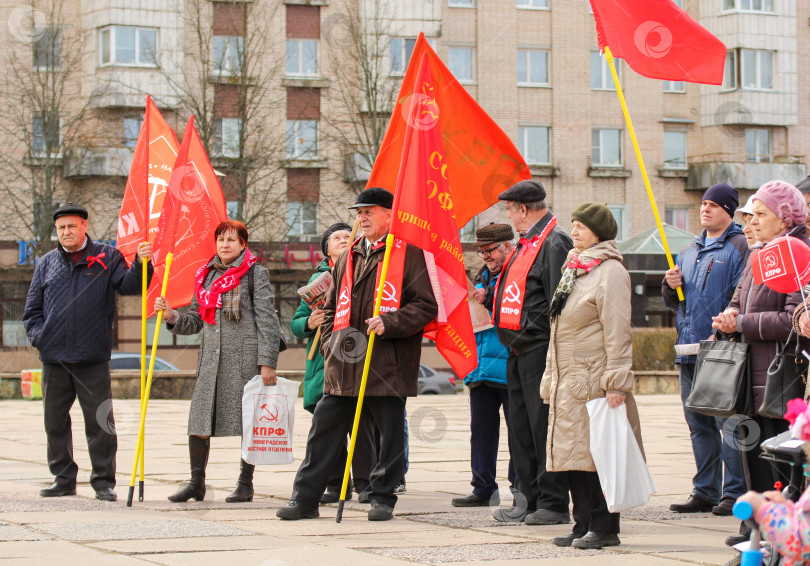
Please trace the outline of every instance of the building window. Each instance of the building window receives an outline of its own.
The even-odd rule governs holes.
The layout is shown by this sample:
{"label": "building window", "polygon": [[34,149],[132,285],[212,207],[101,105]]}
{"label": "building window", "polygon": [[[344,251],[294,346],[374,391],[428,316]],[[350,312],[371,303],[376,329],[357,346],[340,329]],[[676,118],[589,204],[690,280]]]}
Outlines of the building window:
{"label": "building window", "polygon": [[614,167],[622,165],[622,129],[594,129],[592,132],[592,166],[597,167]]}
{"label": "building window", "polygon": [[143,120],[142,116],[124,117],[124,145],[128,148],[135,148],[142,124]]}
{"label": "building window", "polygon": [[448,0],[448,7],[474,7],[475,3],[474,0]]}
{"label": "building window", "polygon": [[735,10],[772,13],[774,12],[774,5],[773,0],[723,0],[723,10]]}
{"label": "building window", "polygon": [[318,41],[309,39],[288,39],[286,42],[286,75],[305,76],[317,76],[318,72]]}
{"label": "building window", "polygon": [[722,88],[728,90],[737,88],[737,55],[735,50],[729,50],[726,55]]}
{"label": "building window", "polygon": [[287,120],[287,153],[289,159],[317,159],[318,155],[318,120]]}
{"label": "building window", "polygon": [[770,130],[762,128],[747,128],[745,132],[746,161],[751,162],[771,162],[771,141]]}
{"label": "building window", "polygon": [[521,154],[528,164],[550,164],[550,140],[549,132],[550,128],[546,127],[532,126],[518,127],[518,147]]}
{"label": "building window", "polygon": [[244,38],[240,36],[214,36],[213,41],[213,71],[224,76],[237,76],[241,74],[242,67],[244,59]]}
{"label": "building window", "polygon": [[59,67],[61,54],[61,30],[57,28],[46,28],[40,32],[39,36],[33,44],[33,67],[40,69],[47,69]]}
{"label": "building window", "polygon": [[287,240],[307,240],[317,236],[317,226],[318,202],[287,202]]}
{"label": "building window", "polygon": [[221,157],[236,158],[240,156],[240,138],[241,120],[236,118],[219,118],[214,120],[214,147],[213,154]]}
{"label": "building window", "polygon": [[754,89],[773,90],[774,51],[759,50],[741,49],[740,54],[741,67],[740,72],[742,89]]}
{"label": "building window", "polygon": [[687,149],[686,144],[687,140],[687,136],[686,132],[664,132],[664,167],[670,169],[686,169]]}
{"label": "building window", "polygon": [[405,72],[415,45],[416,39],[408,38],[392,38],[389,45],[391,74],[402,74]]}
{"label": "building window", "polygon": [[662,80],[663,92],[670,93],[685,93],[685,81],[676,81]]}
{"label": "building window", "polygon": [[517,0],[517,8],[522,9],[547,9],[549,6],[549,0]]}
{"label": "building window", "polygon": [[448,47],[448,68],[460,83],[470,83],[474,81],[473,66],[473,48],[469,47]]}
{"label": "building window", "polygon": [[477,229],[477,217],[473,217],[467,224],[459,229],[459,235],[461,243],[474,243],[477,239],[475,234]]}
{"label": "building window", "polygon": [[[594,90],[616,90],[615,84],[613,80],[611,71],[606,57],[604,57],[597,51],[592,51],[590,55],[591,79],[591,88]],[[621,68],[620,59],[614,58],[616,70],[619,79],[621,82]]]}
{"label": "building window", "polygon": [[674,227],[684,231],[688,231],[688,220],[689,210],[681,208],[665,208],[664,222]]}
{"label": "building window", "polygon": [[622,205],[608,205],[608,208],[615,218],[617,225],[617,233],[616,240],[623,240],[626,236],[627,223],[625,218],[626,214],[625,207]]}
{"label": "building window", "polygon": [[548,60],[549,55],[547,51],[532,50],[519,49],[517,53],[518,81],[518,85],[523,86],[541,86],[549,84]]}
{"label": "building window", "polygon": [[683,0],[673,0],[673,3],[680,8],[683,9]]}
{"label": "building window", "polygon": [[32,117],[31,150],[32,155],[36,157],[44,157],[49,154],[52,158],[61,156],[60,120],[56,119],[50,120],[45,120],[40,116]]}
{"label": "building window", "polygon": [[100,30],[100,65],[157,66],[157,28],[142,28],[127,26],[111,26]]}

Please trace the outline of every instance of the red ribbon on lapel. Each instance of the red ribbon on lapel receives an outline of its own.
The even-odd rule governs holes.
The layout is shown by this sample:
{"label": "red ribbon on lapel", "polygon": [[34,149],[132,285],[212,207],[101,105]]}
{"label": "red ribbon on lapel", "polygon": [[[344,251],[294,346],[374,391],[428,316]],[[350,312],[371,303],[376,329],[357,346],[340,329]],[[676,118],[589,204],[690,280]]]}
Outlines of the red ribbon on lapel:
{"label": "red ribbon on lapel", "polygon": [[92,266],[97,262],[100,263],[104,270],[108,269],[105,263],[101,259],[106,257],[106,253],[104,252],[96,256],[87,256],[88,264],[88,268]]}

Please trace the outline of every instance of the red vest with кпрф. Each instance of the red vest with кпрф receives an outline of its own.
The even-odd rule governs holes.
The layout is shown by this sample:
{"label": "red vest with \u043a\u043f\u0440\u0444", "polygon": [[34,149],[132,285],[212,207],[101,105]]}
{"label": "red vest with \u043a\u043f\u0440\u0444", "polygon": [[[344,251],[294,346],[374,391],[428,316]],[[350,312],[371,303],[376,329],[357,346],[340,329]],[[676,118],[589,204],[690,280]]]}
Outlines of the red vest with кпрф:
{"label": "red vest with \u043a\u043f\u0440\u0444", "polygon": [[[556,216],[552,217],[541,233],[534,236],[530,239],[520,238],[518,247],[514,248],[505,263],[509,270],[499,280],[495,289],[495,296],[497,301],[500,286],[504,285],[503,294],[497,314],[499,315],[497,323],[494,319],[497,311],[493,310],[493,323],[502,329],[521,330],[521,316],[524,303],[527,276],[538,254],[550,232],[557,225]],[[517,255],[513,263],[509,263],[517,252]]]}

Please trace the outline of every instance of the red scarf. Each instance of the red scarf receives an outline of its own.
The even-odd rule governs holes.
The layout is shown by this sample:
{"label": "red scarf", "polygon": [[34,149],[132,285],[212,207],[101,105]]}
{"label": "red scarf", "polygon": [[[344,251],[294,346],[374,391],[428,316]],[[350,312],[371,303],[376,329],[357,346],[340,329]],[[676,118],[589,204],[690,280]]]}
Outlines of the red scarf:
{"label": "red scarf", "polygon": [[586,263],[582,263],[578,256],[574,255],[568,260],[567,267],[571,269],[581,269],[588,273],[594,269],[601,264],[601,259],[594,259]]}
{"label": "red scarf", "polygon": [[[404,264],[407,245],[399,239],[395,239],[389,262],[380,310],[380,313],[392,312],[399,309],[402,293],[402,284],[404,272]],[[353,243],[347,256],[345,271],[341,280],[341,284],[339,288],[333,330],[340,330],[348,327],[350,323],[352,288],[354,280],[353,273],[353,264],[354,246],[364,238],[362,237]],[[375,287],[375,302],[382,269],[383,261],[379,261],[377,265]],[[373,251],[385,246],[385,242],[377,242],[369,249],[369,254]]]}
{"label": "red scarf", "polygon": [[216,309],[222,308],[222,294],[236,287],[240,284],[242,276],[246,274],[252,265],[256,264],[257,258],[246,247],[243,262],[238,266],[232,266],[226,270],[224,274],[213,283],[210,290],[204,289],[203,284],[211,267],[207,264],[200,267],[195,275],[195,296],[199,304],[198,311],[203,321],[213,325],[216,321]]}
{"label": "red scarf", "polygon": [[[503,295],[500,302],[493,311],[493,321],[500,328],[516,330],[521,330],[521,317],[525,294],[526,280],[530,269],[551,230],[557,225],[556,216],[552,217],[539,235],[535,235],[532,239],[521,238],[519,242],[519,252],[513,263],[509,264],[512,258],[518,250],[518,247],[514,248],[504,264],[508,266],[508,271],[499,279],[495,289],[495,296],[497,301],[499,288],[502,283],[505,285]],[[495,314],[500,314],[496,323]]]}

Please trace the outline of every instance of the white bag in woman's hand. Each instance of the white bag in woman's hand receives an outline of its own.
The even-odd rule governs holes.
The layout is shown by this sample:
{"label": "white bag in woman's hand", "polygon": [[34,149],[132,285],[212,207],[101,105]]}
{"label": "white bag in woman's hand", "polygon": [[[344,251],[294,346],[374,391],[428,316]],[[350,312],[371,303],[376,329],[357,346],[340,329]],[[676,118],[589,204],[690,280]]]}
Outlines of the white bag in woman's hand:
{"label": "white bag in woman's hand", "polygon": [[275,385],[264,387],[261,375],[256,375],[245,385],[242,400],[242,410],[243,428],[241,457],[245,462],[255,465],[278,464],[288,464],[293,462],[292,444],[295,404],[298,394],[300,383],[278,377]]}
{"label": "white bag in woman's hand", "polygon": [[627,417],[626,404],[610,409],[606,398],[597,398],[586,403],[590,421],[590,449],[609,511],[615,513],[645,505],[657,490]]}

